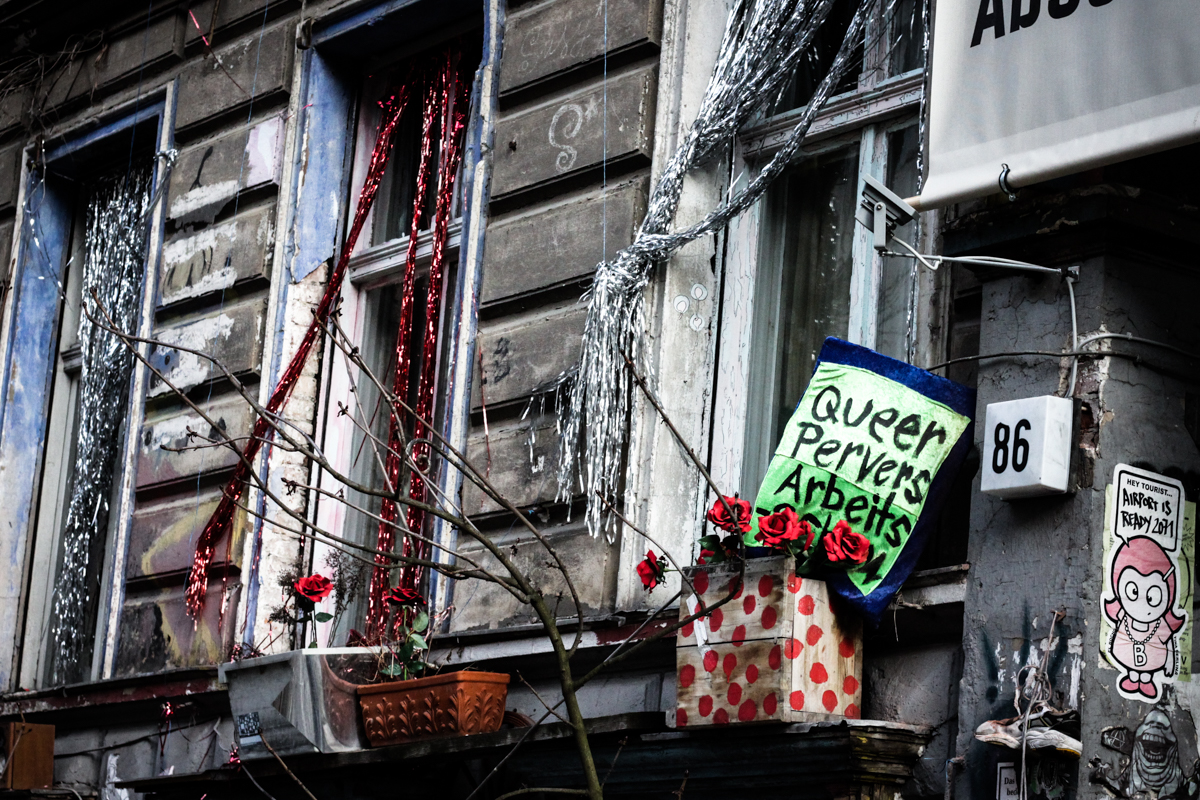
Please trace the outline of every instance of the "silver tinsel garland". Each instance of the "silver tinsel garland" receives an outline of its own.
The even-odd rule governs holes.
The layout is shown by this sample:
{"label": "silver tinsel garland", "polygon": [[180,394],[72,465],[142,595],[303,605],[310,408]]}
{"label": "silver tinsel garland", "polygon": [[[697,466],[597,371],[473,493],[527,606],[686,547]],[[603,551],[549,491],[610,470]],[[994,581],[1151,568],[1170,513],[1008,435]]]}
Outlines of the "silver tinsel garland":
{"label": "silver tinsel garland", "polygon": [[[100,573],[109,525],[109,507],[133,360],[122,339],[91,324],[86,314],[81,314],[78,336],[82,360],[78,391],[77,434],[69,488],[69,504],[61,537],[60,562],[51,621],[51,684],[61,684],[87,679],[90,668],[96,609],[100,596]],[[147,163],[95,184],[88,200],[84,248],[81,304],[96,314],[93,291],[117,329],[135,333],[144,283],[146,216],[151,200],[151,164]]]}
{"label": "silver tinsel garland", "polygon": [[[757,201],[795,157],[814,118],[838,84],[862,38],[864,24],[878,0],[861,0],[834,61],[783,146],[756,176],[701,221],[684,230],[670,231],[687,172],[727,152],[740,128],[751,119],[769,115],[834,4],[834,0],[737,0],[729,15],[717,62],[695,121],[664,168],[654,188],[644,220],[635,241],[612,260],[598,265],[593,284],[584,298],[589,302],[579,366],[561,378],[571,386],[563,419],[558,478],[558,500],[567,502],[578,488],[586,497],[588,526],[594,537],[604,528],[604,498],[615,505],[618,501],[633,382],[624,357],[644,365],[645,308],[643,294],[655,267],[695,238],[718,230]],[[583,454],[577,453],[583,435]]]}

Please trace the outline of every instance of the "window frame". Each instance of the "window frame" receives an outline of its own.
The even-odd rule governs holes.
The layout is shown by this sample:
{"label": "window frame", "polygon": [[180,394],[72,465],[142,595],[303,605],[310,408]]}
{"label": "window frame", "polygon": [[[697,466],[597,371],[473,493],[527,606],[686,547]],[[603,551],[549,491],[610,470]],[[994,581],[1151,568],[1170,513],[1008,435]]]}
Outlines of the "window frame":
{"label": "window frame", "polygon": [[[739,487],[751,495],[758,489],[747,461],[756,454],[750,452],[751,382],[755,376],[755,332],[767,324],[759,297],[766,271],[760,269],[764,237],[770,229],[764,200],[728,224],[721,318],[719,322],[710,457],[713,477],[719,485]],[[800,153],[801,159],[858,143],[858,197],[866,174],[885,181],[889,162],[889,133],[918,123],[926,81],[924,68],[891,75],[890,20],[880,8],[868,23],[863,61],[857,88],[830,98],[814,119]],[[856,223],[853,241],[847,340],[873,348],[877,342],[883,259],[874,249],[872,233]],[[806,107],[798,107],[754,123],[740,131],[734,149],[732,171],[743,183],[783,146]],[[920,279],[916,307],[928,302],[936,288],[930,280]],[[932,215],[925,215],[921,240],[929,241]],[[924,340],[916,343],[916,353],[927,351],[931,343],[926,329]]]}
{"label": "window frame", "polygon": [[[0,686],[42,687],[49,685],[46,673],[49,624],[58,569],[70,471],[60,466],[73,447],[76,410],[78,381],[64,361],[68,353],[63,341],[72,338],[63,322],[78,324],[78,309],[69,309],[59,294],[54,315],[51,353],[35,363],[15,343],[22,292],[17,290],[6,299],[0,349],[5,361],[0,392],[7,394],[15,370],[47,369],[47,389],[39,415],[22,417],[15,408],[0,410],[0,434],[7,438],[24,435],[37,442],[36,454],[24,461],[32,480],[16,514],[23,526],[15,534],[24,540],[23,585],[11,632],[0,626],[0,660],[6,647],[13,647],[13,674],[0,669]],[[13,247],[14,285],[20,285],[35,268],[29,240],[31,225],[53,241],[61,254],[59,271],[82,250],[82,200],[75,191],[47,190],[36,210],[30,204],[34,181],[30,165],[39,155],[49,169],[92,147],[154,122],[152,186],[158,186],[165,172],[161,155],[173,147],[174,81],[146,96],[128,102],[96,121],[71,124],[47,137],[53,146],[41,152],[31,143],[22,152],[20,193]],[[131,530],[138,440],[145,409],[148,369],[135,358],[130,380],[124,424],[115,462],[116,470],[95,623],[92,664],[86,671],[85,683],[112,677],[124,592],[125,562]],[[165,225],[165,204],[162,196],[152,198],[136,336],[147,340],[152,334]],[[68,270],[68,285],[79,278],[82,269]],[[138,353],[146,357],[149,345],[138,343]],[[60,392],[70,389],[72,397],[64,403]]]}
{"label": "window frame", "polygon": [[[480,112],[476,92],[472,90],[467,142],[455,187],[456,199],[448,232],[437,363],[435,367],[435,425],[453,444],[455,431],[469,414],[471,385],[454,365],[462,353],[473,359],[473,335],[464,340],[464,332],[473,332],[477,316],[474,302],[463,303],[462,298],[478,296],[480,273],[465,266],[462,259],[471,242],[465,232],[472,219],[486,218],[477,201],[467,200],[468,179],[479,153],[471,154],[470,132]],[[402,44],[390,52],[387,62],[367,58],[359,64],[365,68],[336,82],[350,110],[343,118],[348,142],[346,161],[341,167],[345,217],[339,224],[335,253],[339,252],[363,186],[377,128],[378,112],[371,95],[386,90],[385,82],[365,75],[366,66],[377,72],[414,55],[433,50],[460,33],[482,29],[478,25],[454,25],[440,29],[437,35]],[[373,241],[380,196],[364,223],[363,232],[352,253],[342,291],[342,311],[346,329],[356,342],[363,342],[371,292],[401,283],[409,240],[408,234],[378,243]],[[344,402],[354,414],[359,398],[351,389],[350,364],[338,348],[326,346],[319,381],[317,436],[331,462],[346,471],[352,463],[356,429],[348,415],[337,414],[337,403]],[[344,505],[316,498],[310,513],[319,527],[342,535],[353,534],[353,521]],[[418,233],[416,259],[417,277],[427,274],[432,260],[433,226]],[[437,611],[449,604],[447,583],[431,574],[430,608]],[[319,571],[332,548],[317,541],[305,556],[311,569]],[[332,632],[329,621],[306,627],[307,642],[327,643]],[[440,470],[437,491],[456,498],[453,470]],[[452,541],[453,529],[441,520],[431,520],[433,538],[439,541]],[[306,69],[331,69],[317,45],[311,53]],[[324,491],[336,492],[340,485],[321,469],[315,479]],[[354,36],[355,27],[337,32],[339,36]],[[434,552],[434,560],[449,560],[443,552]],[[408,101],[420,105],[420,96]]]}

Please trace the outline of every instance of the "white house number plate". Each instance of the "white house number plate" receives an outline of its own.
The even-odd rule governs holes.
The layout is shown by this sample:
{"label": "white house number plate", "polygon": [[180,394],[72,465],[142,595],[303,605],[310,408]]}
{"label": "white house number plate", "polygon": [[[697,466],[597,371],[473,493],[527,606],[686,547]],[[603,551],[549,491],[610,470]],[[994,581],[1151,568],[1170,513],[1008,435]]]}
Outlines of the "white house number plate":
{"label": "white house number plate", "polygon": [[1063,493],[1068,489],[1073,433],[1074,402],[1070,399],[1053,396],[1043,396],[989,404],[986,412],[981,487],[983,492],[1004,498],[1016,498]]}

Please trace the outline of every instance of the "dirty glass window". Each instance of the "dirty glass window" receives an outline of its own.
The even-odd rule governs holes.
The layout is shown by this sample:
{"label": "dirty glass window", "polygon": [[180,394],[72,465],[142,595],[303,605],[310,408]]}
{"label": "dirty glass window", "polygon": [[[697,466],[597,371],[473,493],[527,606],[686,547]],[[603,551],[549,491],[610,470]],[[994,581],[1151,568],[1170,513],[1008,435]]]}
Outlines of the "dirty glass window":
{"label": "dirty glass window", "polygon": [[[892,357],[907,361],[912,348],[918,322],[917,298],[914,294],[920,275],[914,260],[900,257],[886,257],[881,259],[881,288],[877,304],[877,317],[876,350]],[[885,184],[901,197],[910,197],[916,194],[918,189],[917,157],[919,144],[918,130],[915,124],[887,133],[888,154]],[[915,245],[918,225],[914,220],[896,229],[895,236]]]}
{"label": "dirty glass window", "polygon": [[854,214],[858,187],[858,147],[847,147],[804,159],[773,185],[766,200],[764,233],[760,253],[754,338],[757,360],[752,364],[749,407],[761,413],[752,414],[755,423],[748,426],[746,454],[746,486],[757,486],[782,431],[804,391],[825,337],[847,335],[853,259]]}
{"label": "dirty glass window", "polygon": [[[400,122],[372,214],[369,243],[355,254],[349,265],[353,301],[349,308],[366,367],[390,391],[395,382],[397,355],[397,336],[421,152],[421,97],[412,98]],[[409,356],[408,380],[399,399],[412,409],[418,406],[418,391],[422,373],[432,370],[435,404],[432,421],[439,426],[444,416],[445,392],[439,391],[449,332],[458,323],[453,301],[458,272],[461,219],[461,171],[456,179],[445,256],[441,307],[437,324],[437,346],[432,354],[433,364],[424,364],[424,340],[431,265],[440,142],[435,134],[431,143],[434,159],[423,200],[423,210],[415,245],[415,278],[412,290],[412,320],[407,344]],[[386,442],[394,409],[366,374],[355,377],[356,423],[350,431],[349,472],[356,482],[375,487],[385,487]],[[419,54],[392,70],[364,79],[356,137],[355,175],[364,175],[378,124],[378,101],[395,80],[402,78],[424,57]],[[344,535],[358,543],[374,547],[378,531],[379,498],[351,491],[350,502],[367,513],[351,513],[345,520]],[[353,629],[361,630],[366,612],[368,574],[357,583],[363,588],[348,599],[345,611],[339,615],[327,641],[337,645],[345,644]],[[461,45],[464,59],[477,58],[480,47],[471,41]],[[406,438],[413,433],[413,415],[400,412]],[[461,69],[469,82],[475,63],[464,63]]]}
{"label": "dirty glass window", "polygon": [[145,287],[146,225],[151,200],[152,164],[148,155],[103,173],[79,176],[74,189],[77,200],[70,250],[61,287],[59,343],[52,389],[35,547],[39,564],[53,579],[44,604],[30,605],[30,621],[44,646],[43,679],[49,686],[76,683],[92,678],[99,605],[105,597],[106,558],[119,485],[121,449],[128,433],[126,418],[134,359],[120,338],[104,329],[109,325],[128,331],[136,330]]}

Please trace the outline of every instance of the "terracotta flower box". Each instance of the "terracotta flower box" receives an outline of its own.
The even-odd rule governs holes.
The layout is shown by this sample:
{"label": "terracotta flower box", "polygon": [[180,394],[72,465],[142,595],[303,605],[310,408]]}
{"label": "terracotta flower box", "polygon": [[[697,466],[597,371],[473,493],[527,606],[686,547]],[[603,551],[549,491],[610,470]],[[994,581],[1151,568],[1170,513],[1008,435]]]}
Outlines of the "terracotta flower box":
{"label": "terracotta flower box", "polygon": [[[862,664],[861,623],[855,618],[838,618],[831,609],[825,582],[796,576],[793,558],[773,557],[747,561],[744,583],[736,598],[713,611],[711,615],[681,629],[677,642],[677,727],[773,721],[804,722],[860,717]],[[687,569],[706,606],[723,599],[739,571],[734,563]],[[687,589],[680,613],[689,615],[700,606]]]}
{"label": "terracotta flower box", "polygon": [[476,734],[493,732],[499,729],[503,720],[510,676],[506,674],[471,671],[459,671],[408,680],[361,686],[357,689],[365,734],[373,747],[432,737]]}

